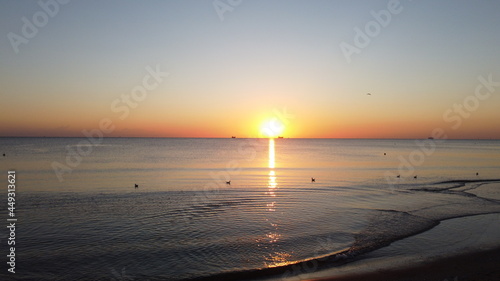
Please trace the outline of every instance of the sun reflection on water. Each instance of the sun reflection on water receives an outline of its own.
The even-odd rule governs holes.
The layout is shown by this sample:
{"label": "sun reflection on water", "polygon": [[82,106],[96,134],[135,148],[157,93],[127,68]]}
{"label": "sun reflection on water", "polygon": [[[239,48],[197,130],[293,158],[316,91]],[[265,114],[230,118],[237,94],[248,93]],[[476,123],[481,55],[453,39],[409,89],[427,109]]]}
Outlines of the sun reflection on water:
{"label": "sun reflection on water", "polygon": [[274,267],[283,266],[290,264],[290,259],[292,256],[291,254],[284,252],[276,252],[272,254],[267,258],[266,266],[270,267]]}
{"label": "sun reflection on water", "polygon": [[274,169],[275,167],[275,143],[273,138],[269,139],[269,167],[270,169]]}
{"label": "sun reflection on water", "polygon": [[277,185],[276,176],[274,171],[270,171],[269,174],[268,186],[268,190],[266,194],[271,195],[269,196],[275,197],[276,195],[275,190],[276,192]]}
{"label": "sun reflection on water", "polygon": [[269,196],[269,200],[266,205],[266,211],[270,212],[266,219],[269,223],[271,228],[261,241],[266,241],[264,248],[271,247],[274,251],[266,256],[264,264],[268,267],[275,267],[290,264],[291,254],[279,250],[280,247],[279,242],[282,240],[283,236],[278,225],[276,216],[280,216],[280,213],[275,211],[278,209],[276,198],[278,189],[278,178],[275,170],[276,166],[275,157],[275,140],[271,138],[269,140],[269,159],[268,166],[269,170],[268,177],[268,182],[266,194]]}

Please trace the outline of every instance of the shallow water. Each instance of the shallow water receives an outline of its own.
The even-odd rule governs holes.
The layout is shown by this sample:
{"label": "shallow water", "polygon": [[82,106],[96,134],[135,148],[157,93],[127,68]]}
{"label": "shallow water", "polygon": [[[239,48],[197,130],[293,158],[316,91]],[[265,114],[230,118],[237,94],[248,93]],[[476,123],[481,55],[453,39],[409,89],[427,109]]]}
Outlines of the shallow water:
{"label": "shallow water", "polygon": [[[244,272],[244,276],[259,276],[257,269],[273,269],[268,273],[289,274],[293,264],[327,256],[318,263],[319,267],[336,266],[405,237],[430,229],[443,220],[456,217],[500,212],[497,188],[482,184],[482,180],[498,178],[500,167],[500,141],[458,141],[366,140],[282,139],[270,140],[240,139],[105,139],[97,146],[83,146],[85,140],[72,138],[1,138],[0,146],[7,155],[0,160],[2,171],[15,170],[17,178],[17,230],[18,279],[56,280],[123,279],[177,280],[208,276],[215,280],[227,276],[241,279],[237,272]],[[62,174],[61,182],[52,168],[55,162],[72,169]],[[88,153],[79,160],[70,152],[78,150]],[[3,250],[7,252],[4,233],[1,240]],[[6,194],[0,194],[2,202],[6,202]]]}

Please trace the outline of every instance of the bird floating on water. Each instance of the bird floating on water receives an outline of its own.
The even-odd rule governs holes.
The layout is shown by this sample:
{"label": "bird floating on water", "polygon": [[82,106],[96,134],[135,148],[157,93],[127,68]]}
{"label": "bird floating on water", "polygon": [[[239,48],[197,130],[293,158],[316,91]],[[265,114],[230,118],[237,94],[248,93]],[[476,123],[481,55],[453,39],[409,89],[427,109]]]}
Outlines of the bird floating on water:
{"label": "bird floating on water", "polygon": [[417,175],[415,175],[414,178],[417,179]]}
{"label": "bird floating on water", "polygon": [[231,184],[231,181],[226,181],[226,184],[229,185]]}
{"label": "bird floating on water", "polygon": [[311,182],[315,182],[315,178],[311,178]]}
{"label": "bird floating on water", "polygon": [[139,187],[138,184],[135,184],[135,188],[138,188]]}

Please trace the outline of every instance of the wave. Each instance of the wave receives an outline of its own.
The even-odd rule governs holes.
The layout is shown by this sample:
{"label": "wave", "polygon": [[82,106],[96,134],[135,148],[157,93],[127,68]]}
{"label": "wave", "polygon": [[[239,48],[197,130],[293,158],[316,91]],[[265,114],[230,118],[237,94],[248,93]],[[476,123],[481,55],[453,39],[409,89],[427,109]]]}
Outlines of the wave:
{"label": "wave", "polygon": [[[500,205],[498,201],[469,194],[465,191],[457,191],[452,193],[457,196],[442,204],[408,211],[394,210],[370,210],[369,223],[360,231],[354,235],[355,240],[350,247],[323,255],[295,261],[279,266],[258,268],[236,271],[230,271],[204,276],[180,279],[184,281],[239,280],[252,280],[272,276],[291,277],[303,273],[307,273],[323,269],[341,266],[354,260],[361,259],[362,255],[387,246],[394,242],[429,230],[440,224],[441,221],[454,218],[484,214],[500,213]],[[500,179],[486,179],[482,180],[453,180],[438,182],[425,187],[409,189],[416,192],[440,193],[450,195],[450,190],[473,185],[475,185],[464,190],[474,189],[484,184],[494,182],[500,182]],[[454,203],[455,198],[464,198],[468,203],[461,201]]]}

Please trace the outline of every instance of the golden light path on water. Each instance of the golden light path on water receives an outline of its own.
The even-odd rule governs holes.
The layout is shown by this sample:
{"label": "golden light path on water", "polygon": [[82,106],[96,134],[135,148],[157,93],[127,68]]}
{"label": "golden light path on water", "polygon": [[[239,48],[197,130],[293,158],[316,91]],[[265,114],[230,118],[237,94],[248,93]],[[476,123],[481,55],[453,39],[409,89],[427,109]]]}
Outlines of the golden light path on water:
{"label": "golden light path on water", "polygon": [[270,138],[269,141],[269,167],[270,169],[274,169],[275,167],[275,142],[273,138]]}
{"label": "golden light path on water", "polygon": [[[277,223],[271,218],[276,216],[276,203],[275,199],[278,186],[277,176],[274,169],[276,168],[275,161],[275,141],[272,137],[269,140],[269,159],[268,166],[269,170],[268,179],[268,186],[266,194],[271,198],[272,198],[266,206],[267,211],[272,212],[274,215],[266,219],[270,224],[273,230],[266,234],[267,239],[266,239],[269,244],[275,244],[282,238],[282,234],[279,233],[279,227]],[[283,266],[290,263],[289,259],[291,256],[290,254],[279,250],[279,245],[274,245],[278,250],[266,257],[266,266],[271,267]]]}

